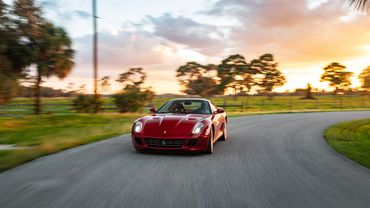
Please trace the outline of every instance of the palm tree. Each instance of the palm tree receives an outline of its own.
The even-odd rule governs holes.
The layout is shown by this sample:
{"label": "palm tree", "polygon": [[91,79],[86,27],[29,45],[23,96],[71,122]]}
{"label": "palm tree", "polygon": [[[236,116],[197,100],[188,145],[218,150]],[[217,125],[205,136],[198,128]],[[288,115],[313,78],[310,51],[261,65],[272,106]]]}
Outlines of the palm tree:
{"label": "palm tree", "polygon": [[349,5],[353,7],[357,10],[362,11],[368,10],[370,7],[370,0],[347,0]]}
{"label": "palm tree", "polygon": [[48,78],[52,76],[56,76],[61,79],[65,78],[71,71],[74,64],[73,60],[74,52],[71,47],[72,43],[70,38],[63,28],[56,27],[51,22],[45,22],[40,28],[40,33],[39,37],[35,42],[36,48],[34,64],[36,65],[35,99],[35,114],[39,114],[41,111],[41,102],[40,98],[41,92],[40,93],[41,88],[42,78],[44,77]]}
{"label": "palm tree", "polygon": [[38,114],[41,112],[41,99],[40,101],[42,77],[48,78],[52,76],[56,76],[61,79],[66,77],[70,72],[74,64],[73,60],[74,52],[72,48],[71,49],[72,42],[68,35],[63,28],[57,27],[44,18],[41,7],[36,2],[36,0],[16,0],[14,4],[14,8],[12,13],[16,16],[15,23],[19,29],[17,31],[24,41],[24,45],[31,51],[28,66],[35,66],[36,70],[35,85],[35,113]]}

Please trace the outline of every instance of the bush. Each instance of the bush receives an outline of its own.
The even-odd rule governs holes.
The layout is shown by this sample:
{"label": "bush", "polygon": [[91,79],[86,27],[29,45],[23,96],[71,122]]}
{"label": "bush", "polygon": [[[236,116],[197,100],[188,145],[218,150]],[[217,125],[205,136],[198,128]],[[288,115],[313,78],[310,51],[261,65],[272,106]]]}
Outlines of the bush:
{"label": "bush", "polygon": [[74,108],[77,112],[84,113],[96,113],[100,111],[103,103],[101,99],[94,97],[96,96],[90,95],[80,95],[73,99],[73,104]]}
{"label": "bush", "polygon": [[134,88],[127,88],[121,93],[114,95],[114,100],[119,111],[119,112],[123,113],[128,112],[136,112],[143,107],[149,102],[152,100],[154,93],[150,90],[141,91],[139,88],[132,87]]}

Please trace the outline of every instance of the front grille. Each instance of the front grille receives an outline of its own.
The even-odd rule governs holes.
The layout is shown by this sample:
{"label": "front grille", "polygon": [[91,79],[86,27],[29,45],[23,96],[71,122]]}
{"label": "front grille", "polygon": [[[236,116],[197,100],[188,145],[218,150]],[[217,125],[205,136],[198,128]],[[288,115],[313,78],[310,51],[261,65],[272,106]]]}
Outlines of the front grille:
{"label": "front grille", "polygon": [[150,146],[151,147],[162,147],[175,148],[179,148],[185,145],[185,139],[175,139],[167,140],[161,139],[145,138],[144,140],[146,144]]}

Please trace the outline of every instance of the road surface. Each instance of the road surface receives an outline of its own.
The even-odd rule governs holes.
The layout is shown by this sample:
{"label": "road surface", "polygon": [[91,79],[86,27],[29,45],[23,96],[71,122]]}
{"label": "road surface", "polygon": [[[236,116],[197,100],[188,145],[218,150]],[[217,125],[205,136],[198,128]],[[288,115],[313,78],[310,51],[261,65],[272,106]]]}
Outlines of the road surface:
{"label": "road surface", "polygon": [[273,207],[308,207],[339,208],[370,207],[370,170],[363,167],[337,153],[328,146],[322,136],[323,129],[337,122],[359,118],[370,117],[370,112],[332,112],[326,113],[279,114],[233,118],[229,120],[229,139],[225,142],[217,142],[214,155],[192,154],[160,153],[137,153],[133,150],[128,135],[71,149],[54,155],[47,156],[6,172],[0,174],[0,207],[33,207],[37,208],[66,207],[121,207]]}

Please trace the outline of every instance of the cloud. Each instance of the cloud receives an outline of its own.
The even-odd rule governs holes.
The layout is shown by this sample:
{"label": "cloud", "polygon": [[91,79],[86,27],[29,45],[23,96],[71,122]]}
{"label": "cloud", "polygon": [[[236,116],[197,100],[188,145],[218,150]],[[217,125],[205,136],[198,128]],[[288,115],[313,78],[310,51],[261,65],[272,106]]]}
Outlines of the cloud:
{"label": "cloud", "polygon": [[[129,67],[159,64],[166,62],[167,56],[175,50],[175,46],[167,41],[165,41],[147,32],[135,32],[121,31],[117,34],[113,34],[104,31],[99,33],[99,61],[101,66],[108,69],[120,69]],[[91,54],[92,48],[92,35],[88,35],[83,37],[75,39],[76,45],[75,47],[77,51],[77,60],[81,65],[90,64],[92,58]]]}
{"label": "cloud", "polygon": [[211,56],[220,55],[227,47],[227,36],[221,29],[214,25],[204,24],[198,22],[192,19],[186,17],[180,16],[175,17],[170,14],[166,13],[159,17],[147,16],[146,22],[154,26],[154,35],[161,37],[169,41],[186,46],[203,54]]}
{"label": "cloud", "polygon": [[44,7],[46,11],[53,13],[55,15],[54,19],[55,18],[65,21],[70,21],[74,19],[75,18],[87,19],[91,18],[92,14],[86,11],[84,11],[80,9],[73,9],[67,8],[71,6],[67,3],[53,0],[44,0],[40,2],[43,7]]}
{"label": "cloud", "polygon": [[93,16],[89,13],[84,11],[78,10],[73,11],[72,13],[77,15],[79,17],[83,19],[88,19],[92,17]]}

